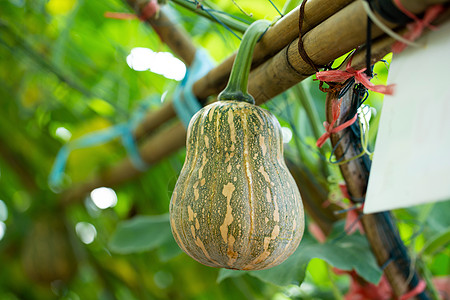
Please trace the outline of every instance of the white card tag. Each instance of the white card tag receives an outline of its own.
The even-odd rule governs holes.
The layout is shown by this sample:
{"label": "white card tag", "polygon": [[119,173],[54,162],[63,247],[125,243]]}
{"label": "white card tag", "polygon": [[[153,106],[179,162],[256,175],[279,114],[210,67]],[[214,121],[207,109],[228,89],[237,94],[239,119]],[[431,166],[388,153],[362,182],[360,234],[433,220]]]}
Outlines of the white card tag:
{"label": "white card tag", "polygon": [[378,134],[368,186],[364,208],[364,213],[371,213],[407,207],[420,204],[450,199],[450,37],[450,21],[445,24],[441,25],[438,30],[427,33],[418,42],[426,46],[419,48],[409,47],[400,54],[394,55],[390,68],[388,78],[388,84],[396,84],[394,96],[385,96],[382,109]]}

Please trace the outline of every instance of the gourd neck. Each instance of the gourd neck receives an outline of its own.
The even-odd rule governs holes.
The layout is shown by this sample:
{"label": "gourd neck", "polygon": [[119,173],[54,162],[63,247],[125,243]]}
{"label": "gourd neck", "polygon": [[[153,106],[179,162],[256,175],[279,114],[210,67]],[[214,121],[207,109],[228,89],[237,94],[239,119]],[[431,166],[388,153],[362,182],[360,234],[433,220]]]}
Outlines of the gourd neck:
{"label": "gourd neck", "polygon": [[241,101],[253,104],[255,103],[254,98],[247,92],[248,78],[250,70],[254,48],[261,35],[266,31],[270,23],[268,20],[258,20],[251,24],[244,34],[233,65],[228,83],[225,89],[218,95],[218,100],[227,101]]}

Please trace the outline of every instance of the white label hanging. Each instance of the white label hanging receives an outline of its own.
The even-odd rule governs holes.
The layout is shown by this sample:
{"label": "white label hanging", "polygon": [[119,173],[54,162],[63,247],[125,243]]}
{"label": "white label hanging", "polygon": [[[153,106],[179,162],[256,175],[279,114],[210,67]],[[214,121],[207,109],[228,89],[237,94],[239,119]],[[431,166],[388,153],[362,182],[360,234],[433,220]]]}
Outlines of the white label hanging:
{"label": "white label hanging", "polygon": [[388,84],[396,84],[395,94],[391,96],[385,96],[381,116],[379,128],[365,202],[364,213],[372,213],[450,199],[450,41],[450,21],[424,36],[417,42],[426,46],[418,48],[409,47],[401,53],[394,55],[389,71]]}

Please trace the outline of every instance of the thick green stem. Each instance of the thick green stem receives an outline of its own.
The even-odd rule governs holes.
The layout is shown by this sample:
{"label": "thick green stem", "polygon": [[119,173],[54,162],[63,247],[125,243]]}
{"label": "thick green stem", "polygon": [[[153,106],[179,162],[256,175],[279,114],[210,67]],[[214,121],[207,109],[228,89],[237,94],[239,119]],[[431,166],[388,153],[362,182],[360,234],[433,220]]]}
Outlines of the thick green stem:
{"label": "thick green stem", "polygon": [[331,288],[333,293],[334,299],[338,300],[342,300],[344,299],[336,283],[336,282],[332,276],[332,270],[331,266],[327,263],[327,274],[329,279],[331,283]]}
{"label": "thick green stem", "polygon": [[[311,96],[306,92],[302,83],[295,85],[293,91],[297,94],[299,101],[300,99],[301,104],[305,111],[308,118],[307,118],[309,122],[315,138],[317,140],[321,135],[320,127],[321,125],[320,119],[316,109],[315,110],[314,105],[312,102]],[[319,162],[322,174],[326,179],[330,174],[327,162],[319,158]],[[326,158],[326,149],[327,148],[323,147],[318,149],[322,156]]]}
{"label": "thick green stem", "polygon": [[271,22],[264,20],[258,20],[251,24],[243,36],[239,49],[235,59],[227,86],[218,96],[218,100],[229,100],[242,101],[254,104],[255,102],[253,97],[247,92],[248,78],[250,70],[254,48],[259,38],[267,29]]}
{"label": "thick green stem", "polygon": [[308,117],[308,121],[310,124],[315,139],[318,139],[321,135],[321,124],[319,116],[316,109],[314,108],[314,104],[312,103],[310,95],[307,94],[302,84],[297,84],[299,85],[294,86],[294,90],[297,94],[298,98],[306,113]]}
{"label": "thick green stem", "polygon": [[440,293],[439,292],[436,288],[432,280],[432,275],[431,271],[427,268],[426,264],[419,258],[417,262],[417,268],[422,277],[425,281],[426,282],[427,290],[429,294],[433,300],[437,300],[441,299]]}

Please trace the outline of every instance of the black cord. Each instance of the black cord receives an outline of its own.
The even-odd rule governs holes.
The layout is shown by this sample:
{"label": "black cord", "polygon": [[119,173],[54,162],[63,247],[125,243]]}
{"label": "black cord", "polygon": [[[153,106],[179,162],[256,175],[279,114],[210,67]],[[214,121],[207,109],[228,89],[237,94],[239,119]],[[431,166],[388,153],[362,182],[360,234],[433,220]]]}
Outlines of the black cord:
{"label": "black cord", "polygon": [[365,72],[370,79],[372,77],[371,60],[371,51],[372,41],[371,36],[372,26],[372,22],[370,18],[371,17],[367,17],[366,36],[366,70]]}
{"label": "black cord", "polygon": [[271,0],[268,0],[278,13],[281,17],[285,17],[284,16],[282,13],[277,7]]}
{"label": "black cord", "polygon": [[241,40],[241,37],[240,37],[228,26],[210,12],[212,11],[216,11],[214,10],[204,8],[202,4],[196,0],[194,0],[194,2],[197,6],[199,8],[204,11],[218,23],[240,40]]}

